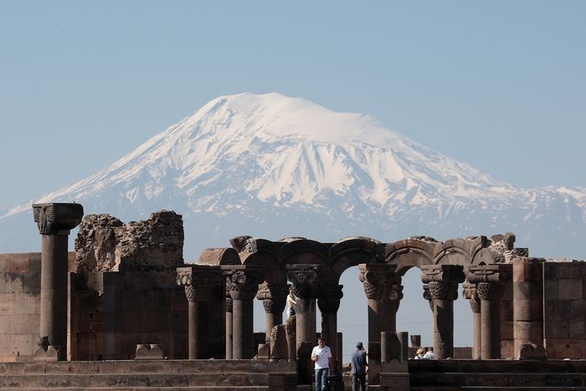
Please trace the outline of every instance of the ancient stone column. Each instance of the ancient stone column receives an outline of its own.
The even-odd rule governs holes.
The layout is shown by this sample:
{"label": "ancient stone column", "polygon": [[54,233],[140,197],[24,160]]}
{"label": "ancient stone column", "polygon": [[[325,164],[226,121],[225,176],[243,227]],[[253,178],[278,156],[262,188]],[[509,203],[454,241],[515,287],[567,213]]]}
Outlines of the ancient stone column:
{"label": "ancient stone column", "polygon": [[298,349],[302,343],[316,344],[316,334],[310,335],[309,330],[313,329],[310,323],[315,324],[315,318],[311,316],[315,313],[315,300],[317,299],[319,291],[319,278],[318,276],[319,266],[315,265],[290,265],[287,274],[288,280],[292,282],[294,293],[297,298],[296,303],[296,335]]}
{"label": "ancient stone column", "polygon": [[396,282],[396,276],[394,275],[395,265],[381,264],[359,264],[359,279],[363,284],[364,290],[368,300],[368,343],[369,359],[368,382],[372,385],[380,384],[381,347],[381,332],[395,331],[396,321],[396,313],[393,314],[391,308],[398,309],[398,304],[392,304],[391,295],[400,301],[400,296],[397,296],[398,288],[391,289],[392,285]]}
{"label": "ancient stone column", "polygon": [[258,287],[257,299],[262,301],[266,316],[265,341],[268,345],[270,342],[270,333],[273,327],[282,323],[282,315],[285,307],[287,294],[288,294],[288,285],[270,285],[265,282]]}
{"label": "ancient stone column", "polygon": [[453,301],[457,299],[458,295],[458,284],[465,280],[465,276],[461,265],[426,265],[422,267],[422,281],[428,285],[430,294],[433,300],[433,319],[434,349],[438,359],[453,358],[453,333],[454,329],[453,310]]}
{"label": "ancient stone column", "polygon": [[233,359],[233,303],[232,299],[230,295],[230,283],[227,277],[226,282],[225,312],[226,317],[225,324],[225,355],[227,360]]}
{"label": "ancient stone column", "polygon": [[322,335],[332,351],[332,355],[335,359],[336,363],[336,368],[333,368],[335,373],[341,373],[342,356],[340,347],[338,345],[337,314],[340,305],[340,301],[343,296],[342,285],[326,284],[328,285],[322,285],[319,290],[318,307],[322,316]]}
{"label": "ancient stone column", "polygon": [[311,384],[312,364],[310,357],[312,348],[316,343],[315,322],[316,324],[315,311],[316,300],[319,292],[319,265],[295,265],[287,265],[288,270],[287,275],[288,280],[292,282],[294,293],[297,298],[296,303],[296,342],[299,384]]}
{"label": "ancient stone column", "polygon": [[472,359],[481,359],[481,321],[480,312],[481,308],[480,303],[476,290],[476,284],[464,284],[463,289],[463,298],[468,299],[473,315],[473,336]]}
{"label": "ancient stone column", "polygon": [[523,350],[529,345],[535,350],[544,351],[543,336],[543,265],[544,259],[538,258],[515,258],[513,261],[513,298],[514,338],[514,353],[516,357],[520,357]]}
{"label": "ancient stone column", "polygon": [[66,360],[67,346],[67,307],[68,299],[67,295],[68,279],[68,238],[71,229],[80,224],[84,212],[81,204],[57,203],[33,204],[34,219],[42,236],[41,272],[40,339],[39,344],[46,350],[48,346],[53,346],[58,352],[58,360]]}
{"label": "ancient stone column", "polygon": [[221,270],[210,266],[193,265],[189,267],[183,267],[177,268],[177,283],[184,286],[186,297],[188,301],[188,345],[189,359],[207,358],[205,349],[207,345],[206,342],[209,338],[209,335],[205,335],[204,330],[209,332],[209,313],[205,313],[202,308],[209,309],[203,304],[209,304],[213,289],[220,284]]}
{"label": "ancient stone column", "polygon": [[233,304],[233,359],[251,359],[255,354],[253,319],[253,300],[257,294],[259,282],[262,282],[261,277],[257,271],[245,268],[233,270],[229,275],[230,283],[230,294]]}
{"label": "ancient stone column", "polygon": [[469,266],[468,281],[476,284],[476,292],[481,304],[480,319],[481,317],[481,344],[480,355],[482,359],[499,359],[501,338],[500,331],[500,300],[502,296],[503,288],[502,284],[510,279],[510,274],[511,270],[510,265],[504,264],[490,264],[492,265]]}

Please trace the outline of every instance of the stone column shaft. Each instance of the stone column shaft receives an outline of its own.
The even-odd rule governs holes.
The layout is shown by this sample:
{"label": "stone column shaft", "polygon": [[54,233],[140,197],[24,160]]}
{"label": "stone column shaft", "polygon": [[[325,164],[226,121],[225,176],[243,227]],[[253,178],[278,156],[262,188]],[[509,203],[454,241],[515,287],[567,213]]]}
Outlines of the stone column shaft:
{"label": "stone column shaft", "polygon": [[176,281],[178,285],[184,286],[185,294],[188,301],[188,345],[189,359],[194,359],[205,358],[207,351],[205,342],[208,338],[209,328],[209,307],[205,305],[210,301],[214,288],[220,285],[220,281],[221,273],[220,269],[210,266],[193,265],[188,267],[183,267],[177,268],[177,274]]}
{"label": "stone column shaft", "polygon": [[491,264],[489,265],[469,266],[468,280],[472,283],[476,284],[476,295],[480,302],[480,321],[481,325],[480,350],[480,357],[483,359],[500,359],[501,353],[500,344],[501,344],[500,321],[500,302],[502,295],[503,288],[502,284],[510,280],[511,269],[510,265],[504,264]]}
{"label": "stone column shaft", "polygon": [[381,332],[395,331],[396,327],[396,311],[398,308],[398,302],[402,296],[398,297],[397,278],[394,272],[396,266],[385,264],[359,264],[359,279],[363,284],[364,289],[368,302],[368,338],[369,362],[368,383],[372,385],[380,385],[381,353]]}
{"label": "stone column shaft", "polygon": [[428,284],[429,292],[433,301],[434,349],[437,358],[449,358],[453,357],[453,333],[454,329],[453,312],[453,302],[458,296],[457,289],[459,284],[465,280],[465,276],[463,272],[463,267],[459,265],[428,265],[422,267],[422,278],[423,282]]}
{"label": "stone column shaft", "polygon": [[330,346],[335,363],[335,368],[332,368],[334,373],[341,373],[341,348],[338,344],[337,314],[340,305],[340,301],[343,296],[343,285],[336,285],[328,284],[321,286],[319,295],[318,304],[322,318],[322,335],[325,339],[327,344]]}
{"label": "stone column shaft", "polygon": [[255,355],[254,348],[253,319],[253,300],[243,300],[233,299],[233,318],[234,322],[233,335],[233,359],[250,359]]}
{"label": "stone column shaft", "polygon": [[39,344],[45,349],[49,346],[54,346],[58,352],[58,360],[66,360],[68,348],[67,344],[68,272],[68,236],[71,229],[79,225],[83,216],[83,207],[79,204],[49,203],[47,204],[33,204],[33,210],[34,220],[37,224],[39,231],[42,236],[41,281],[40,338]]}
{"label": "stone column shaft", "polygon": [[225,353],[227,360],[233,359],[233,312],[232,299],[227,297],[226,301],[226,305],[225,336],[226,341],[225,342],[225,348],[226,352]]}
{"label": "stone column shaft", "polygon": [[473,315],[472,323],[473,327],[473,335],[472,358],[475,359],[481,359],[481,329],[480,300],[477,295],[476,284],[464,284],[463,297],[469,300],[470,305]]}
{"label": "stone column shaft", "polygon": [[248,268],[245,267],[236,269],[229,273],[229,282],[230,295],[232,299],[233,329],[233,346],[232,351],[233,355],[233,359],[250,359],[255,355],[254,334],[254,315],[253,301],[258,291],[258,286],[261,281],[261,276],[258,272]]}
{"label": "stone column shaft", "polygon": [[542,349],[544,345],[543,340],[543,280],[542,271],[544,259],[536,258],[517,258],[513,260],[513,280],[514,344],[515,356],[519,358],[523,345],[530,345]]}
{"label": "stone column shaft", "polygon": [[265,342],[270,344],[270,334],[274,327],[281,324],[283,319],[282,315],[286,304],[286,299],[289,287],[285,284],[281,285],[271,285],[265,282],[259,286],[259,289],[256,298],[262,301],[265,312]]}
{"label": "stone column shaft", "polygon": [[297,298],[296,303],[296,334],[297,348],[304,344],[316,345],[316,334],[315,330],[316,318],[316,300],[318,296],[319,282],[319,265],[299,265],[288,269],[288,280],[292,282],[294,293]]}
{"label": "stone column shaft", "polygon": [[64,360],[67,349],[67,285],[68,265],[67,261],[68,255],[68,237],[59,235],[43,235],[42,242],[41,283],[41,299],[40,334],[41,338],[47,337],[49,345],[59,346],[59,360]]}

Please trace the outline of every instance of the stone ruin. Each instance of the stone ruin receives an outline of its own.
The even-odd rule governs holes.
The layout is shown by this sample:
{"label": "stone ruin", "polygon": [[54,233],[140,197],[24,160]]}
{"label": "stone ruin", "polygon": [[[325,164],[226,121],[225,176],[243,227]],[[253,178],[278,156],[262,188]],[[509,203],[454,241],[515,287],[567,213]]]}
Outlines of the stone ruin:
{"label": "stone ruin", "polygon": [[84,216],[79,227],[79,232],[75,241],[75,272],[96,272],[141,271],[165,271],[174,270],[184,264],[183,254],[184,234],[182,217],[174,212],[162,210],[154,213],[145,221],[132,221],[126,224],[117,218],[107,214],[89,215]]}
{"label": "stone ruin", "polygon": [[[295,390],[297,386],[311,383],[311,364],[307,358],[316,337],[316,316],[321,316],[322,334],[330,342],[335,358],[334,374],[341,369],[341,344],[337,326],[337,312],[344,293],[338,279],[346,269],[357,266],[368,304],[369,385],[382,390],[406,390],[426,378],[415,374],[449,366],[449,357],[456,367],[462,358],[474,361],[506,359],[537,361],[567,358],[583,360],[586,356],[586,315],[586,263],[551,261],[530,257],[527,249],[514,247],[515,235],[511,233],[451,239],[443,242],[421,235],[387,244],[366,237],[348,237],[334,243],[323,243],[299,237],[273,241],[246,236],[231,239],[231,247],[204,250],[196,265],[184,265],[182,250],[184,240],[181,216],[169,211],[155,212],[145,221],[124,223],[109,214],[84,216],[79,204],[34,204],[34,214],[43,242],[41,257],[33,254],[0,254],[4,280],[2,303],[7,303],[0,319],[6,326],[0,338],[0,348],[4,361],[13,357],[28,360],[20,352],[34,352],[29,360],[46,361],[156,360],[177,359],[267,360],[278,363],[273,382],[275,390]],[[424,295],[429,301],[436,354],[443,363],[432,367],[409,362],[408,333],[396,331],[396,315],[402,296],[401,278],[412,266],[421,270]],[[469,357],[457,357],[453,344],[453,300],[457,299],[459,286],[473,313],[474,344]],[[266,316],[265,333],[253,335],[252,300],[262,300]],[[299,298],[295,317],[283,321],[284,299],[290,284]],[[67,234],[76,225],[81,224],[75,244],[75,254],[67,253]],[[481,386],[489,383],[488,375],[478,375],[485,367],[468,364],[458,367],[461,372],[473,367]],[[499,364],[484,365],[494,373]],[[37,347],[29,345],[32,340],[44,341]],[[527,368],[508,363],[508,367]],[[447,376],[436,372],[432,377]]]}

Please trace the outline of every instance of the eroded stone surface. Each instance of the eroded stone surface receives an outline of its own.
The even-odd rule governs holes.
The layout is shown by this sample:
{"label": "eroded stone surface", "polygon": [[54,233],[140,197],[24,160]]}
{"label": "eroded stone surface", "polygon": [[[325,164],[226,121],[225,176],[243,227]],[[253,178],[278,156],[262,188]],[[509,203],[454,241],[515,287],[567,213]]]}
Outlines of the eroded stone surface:
{"label": "eroded stone surface", "polygon": [[182,217],[174,212],[162,210],[151,214],[148,220],[130,222],[125,224],[119,219],[108,214],[86,215],[82,220],[75,243],[76,258],[75,265],[76,272],[88,272],[97,271],[101,272],[120,271],[160,271],[171,270],[184,265],[183,254],[184,237]]}

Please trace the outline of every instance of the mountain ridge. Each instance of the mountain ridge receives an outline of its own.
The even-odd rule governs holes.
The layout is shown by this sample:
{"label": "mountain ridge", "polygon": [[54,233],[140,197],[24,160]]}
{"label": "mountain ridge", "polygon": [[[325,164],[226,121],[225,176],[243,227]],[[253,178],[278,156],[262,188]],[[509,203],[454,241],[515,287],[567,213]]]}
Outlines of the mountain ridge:
{"label": "mountain ridge", "polygon": [[[210,219],[232,213],[234,219],[251,219],[250,229],[264,232],[254,224],[279,224],[269,218],[287,209],[314,213],[319,223],[309,222],[307,232],[311,235],[314,225],[360,227],[357,234],[377,238],[379,231],[385,238],[404,233],[429,235],[424,230],[441,237],[484,234],[521,229],[520,239],[533,238],[535,229],[529,221],[555,221],[555,225],[543,228],[566,230],[573,235],[579,235],[585,231],[586,189],[574,187],[553,187],[521,189],[495,179],[465,163],[451,159],[388,128],[370,115],[334,112],[301,98],[292,98],[276,93],[258,95],[245,93],[215,98],[198,110],[154,136],[109,166],[73,184],[39,197],[35,202],[77,202],[83,204],[87,213],[110,213],[122,218],[137,220],[158,209],[172,209],[185,216],[186,224],[199,224],[197,215]],[[0,218],[0,233],[3,222],[22,213],[30,213],[32,202],[14,207]],[[399,223],[404,230],[393,229],[389,221]],[[225,230],[212,223],[218,235]]]}

